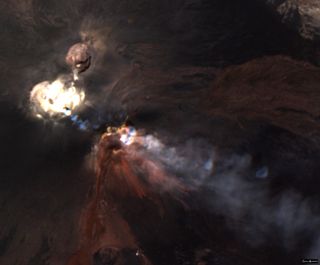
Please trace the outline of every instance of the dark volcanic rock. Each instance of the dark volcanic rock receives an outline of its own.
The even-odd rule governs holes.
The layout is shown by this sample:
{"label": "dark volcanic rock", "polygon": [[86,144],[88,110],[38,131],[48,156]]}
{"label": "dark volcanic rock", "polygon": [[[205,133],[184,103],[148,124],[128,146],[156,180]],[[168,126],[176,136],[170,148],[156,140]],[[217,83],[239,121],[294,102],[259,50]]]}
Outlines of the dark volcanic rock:
{"label": "dark volcanic rock", "polygon": [[93,265],[147,265],[146,263],[142,263],[137,250],[125,249],[120,249],[122,250],[111,248],[107,249],[106,247],[106,249],[102,249],[95,253],[93,257]]}
{"label": "dark volcanic rock", "polygon": [[320,69],[307,63],[295,61],[284,57],[267,57],[269,58],[258,59],[239,66],[229,68],[222,72],[220,76],[213,83],[210,97],[207,100],[206,108],[210,111],[211,115],[220,115],[228,117],[232,119],[260,119],[297,134],[307,137],[319,136],[320,128],[320,107],[318,103],[320,99],[318,85],[320,81]]}
{"label": "dark volcanic rock", "polygon": [[[311,235],[310,230],[319,231],[317,210],[318,202],[319,172],[320,70],[309,62],[317,62],[315,43],[319,37],[318,22],[319,5],[317,1],[189,0],[73,0],[67,1],[13,0],[0,2],[0,20],[3,26],[0,48],[0,119],[1,168],[0,177],[0,265],[24,264],[33,265],[62,265],[68,261],[73,265],[136,264],[147,264],[147,259],[137,260],[136,251],[142,249],[153,265],[297,264],[303,254],[310,254],[312,241],[319,235]],[[83,73],[83,82],[89,103],[101,113],[128,114],[128,119],[136,128],[163,139],[165,148],[172,151],[177,146],[202,139],[201,150],[214,152],[220,158],[228,158],[211,180],[227,181],[226,185],[214,190],[216,182],[212,181],[186,199],[187,203],[170,194],[160,192],[146,181],[149,172],[140,168],[147,160],[129,159],[118,143],[109,143],[107,156],[101,156],[102,179],[94,176],[92,171],[84,170],[87,156],[100,132],[79,132],[67,122],[40,122],[29,117],[28,93],[34,84],[70,72],[63,58],[72,44],[83,41],[84,36],[92,40],[96,55],[89,69]],[[233,171],[225,176],[218,172],[232,167],[232,161],[239,157],[248,164],[248,170],[243,175]],[[297,202],[291,200],[277,212],[274,207],[282,206],[274,197],[287,194],[288,189],[296,191]],[[227,213],[229,204],[248,208],[235,218]],[[289,30],[262,3],[268,3],[284,22],[296,30]],[[242,236],[243,228],[256,232],[250,239]],[[163,168],[155,172],[166,175],[161,180],[172,180]],[[300,234],[293,236],[287,231],[298,226]],[[206,201],[213,193],[217,207]],[[260,169],[265,169],[260,180],[255,177]],[[186,167],[199,161],[192,156]],[[86,57],[79,60],[87,67],[89,62]],[[313,208],[302,207],[311,200]],[[197,153],[191,145],[188,150],[193,155]],[[285,247],[289,240],[292,245],[289,251]],[[236,158],[227,157],[231,152]],[[108,125],[102,120],[102,128]],[[305,41],[302,37],[316,41]],[[313,253],[318,250],[315,243]]]}

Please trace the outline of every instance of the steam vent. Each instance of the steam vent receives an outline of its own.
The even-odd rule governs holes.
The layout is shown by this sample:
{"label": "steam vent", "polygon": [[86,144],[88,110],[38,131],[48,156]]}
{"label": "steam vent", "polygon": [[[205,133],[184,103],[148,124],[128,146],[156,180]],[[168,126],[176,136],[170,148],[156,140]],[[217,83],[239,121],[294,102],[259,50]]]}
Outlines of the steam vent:
{"label": "steam vent", "polygon": [[1,36],[0,54],[0,265],[278,265],[317,264],[320,258],[320,1],[315,0],[21,0],[5,0],[0,3]]}

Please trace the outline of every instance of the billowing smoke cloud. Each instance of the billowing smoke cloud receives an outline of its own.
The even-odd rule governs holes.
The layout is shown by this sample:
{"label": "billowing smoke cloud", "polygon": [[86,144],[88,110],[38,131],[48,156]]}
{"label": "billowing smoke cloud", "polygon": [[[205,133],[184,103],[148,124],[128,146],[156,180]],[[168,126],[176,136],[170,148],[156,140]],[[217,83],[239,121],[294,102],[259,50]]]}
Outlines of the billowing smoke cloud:
{"label": "billowing smoke cloud", "polygon": [[[135,140],[144,146],[140,154],[159,163],[169,172],[170,176],[174,176],[187,187],[190,192],[200,198],[209,211],[217,215],[224,216],[229,228],[245,239],[251,246],[255,247],[272,242],[278,247],[283,248],[287,251],[293,251],[301,246],[301,241],[310,242],[315,241],[310,251],[312,257],[316,257],[319,253],[319,238],[316,234],[320,227],[320,215],[317,209],[319,205],[316,199],[306,198],[294,190],[287,190],[273,196],[270,186],[272,180],[267,165],[261,168],[255,169],[252,164],[252,158],[250,154],[244,154],[226,153],[213,146],[204,139],[190,139],[184,143],[166,144],[154,135],[149,134]],[[174,189],[174,186],[168,188],[168,185],[162,184],[167,189]],[[170,143],[174,142],[171,136]],[[306,242],[303,247],[308,247]]]}
{"label": "billowing smoke cloud", "polygon": [[190,186],[201,186],[212,173],[215,156],[214,148],[203,139],[191,139],[185,143],[172,147],[166,145],[156,137],[152,135],[147,135],[141,140],[147,150],[154,158],[159,160],[170,172],[172,172]]}

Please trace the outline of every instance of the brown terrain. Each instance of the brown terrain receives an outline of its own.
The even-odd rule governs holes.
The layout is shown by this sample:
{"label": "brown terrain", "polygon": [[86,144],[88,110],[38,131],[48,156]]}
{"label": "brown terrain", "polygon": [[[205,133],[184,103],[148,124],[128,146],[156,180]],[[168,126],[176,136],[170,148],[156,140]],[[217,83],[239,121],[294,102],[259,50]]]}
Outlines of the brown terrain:
{"label": "brown terrain", "polygon": [[[0,51],[1,78],[2,82],[0,113],[2,124],[0,131],[1,154],[0,195],[0,265],[13,265],[240,265],[299,264],[302,258],[319,258],[320,248],[319,178],[320,166],[320,90],[318,7],[317,1],[234,1],[230,0],[132,1],[49,1],[45,3],[37,0],[23,1],[13,0],[0,3],[1,20],[5,26]],[[86,90],[88,109],[79,114],[100,124],[96,130],[81,131],[70,120],[40,121],[31,117],[27,100],[31,87],[36,83],[69,71],[64,59],[71,46],[82,41],[84,36],[92,39],[95,52],[81,75],[81,84]],[[118,126],[125,122],[136,129],[141,140],[127,146],[119,140],[119,135],[106,133],[106,126]]]}

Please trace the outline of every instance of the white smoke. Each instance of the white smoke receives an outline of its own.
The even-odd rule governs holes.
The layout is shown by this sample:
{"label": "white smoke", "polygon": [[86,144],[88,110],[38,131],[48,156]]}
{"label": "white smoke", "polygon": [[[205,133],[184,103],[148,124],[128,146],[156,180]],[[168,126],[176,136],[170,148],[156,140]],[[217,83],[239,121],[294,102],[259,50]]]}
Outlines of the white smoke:
{"label": "white smoke", "polygon": [[[253,169],[251,154],[224,154],[215,147],[203,139],[190,139],[184,143],[173,146],[166,144],[154,135],[146,135],[140,140],[151,157],[162,164],[171,174],[177,176],[190,190],[199,195],[210,211],[218,215],[224,216],[229,227],[245,239],[253,246],[258,246],[276,238],[277,245],[289,251],[294,251],[301,242],[301,238],[313,239],[314,235],[320,228],[320,214],[315,209],[319,203],[315,200],[310,199],[304,197],[294,190],[288,190],[276,195],[271,195],[269,186],[270,182],[268,166],[264,166],[257,171]],[[319,236],[310,252],[311,258],[319,255]]]}
{"label": "white smoke", "polygon": [[185,182],[189,185],[202,185],[206,179],[212,174],[215,156],[214,148],[203,140],[197,140],[191,139],[185,143],[172,147],[167,146],[156,137],[152,135],[143,136],[142,142],[144,146],[148,151],[148,152],[161,162],[164,166],[177,175],[183,177]]}

